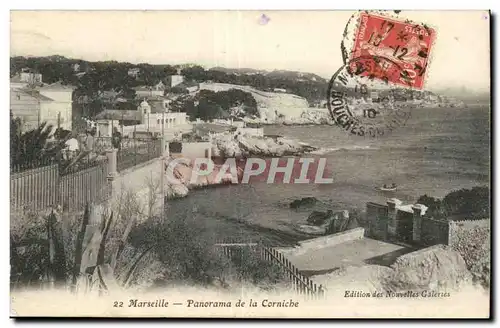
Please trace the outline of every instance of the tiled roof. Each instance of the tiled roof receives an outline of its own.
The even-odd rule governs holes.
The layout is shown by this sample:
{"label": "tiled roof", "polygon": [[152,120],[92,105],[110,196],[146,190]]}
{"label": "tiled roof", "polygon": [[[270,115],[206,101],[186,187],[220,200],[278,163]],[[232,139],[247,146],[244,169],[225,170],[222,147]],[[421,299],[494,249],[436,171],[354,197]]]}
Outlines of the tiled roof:
{"label": "tiled roof", "polygon": [[45,89],[64,90],[71,90],[75,89],[75,87],[70,85],[64,85],[59,81],[52,84],[46,84],[39,88],[41,89]]}
{"label": "tiled roof", "polygon": [[25,89],[18,88],[14,89],[11,89],[16,92],[20,92],[30,96],[37,99],[41,101],[54,101],[54,100],[39,93],[38,91],[30,89]]}

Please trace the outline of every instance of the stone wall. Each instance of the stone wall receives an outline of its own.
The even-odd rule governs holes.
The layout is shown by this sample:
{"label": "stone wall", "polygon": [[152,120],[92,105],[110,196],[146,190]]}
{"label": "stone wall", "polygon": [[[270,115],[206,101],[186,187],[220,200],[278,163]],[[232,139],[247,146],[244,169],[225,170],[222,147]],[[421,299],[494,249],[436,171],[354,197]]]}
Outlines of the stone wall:
{"label": "stone wall", "polygon": [[305,249],[320,248],[327,247],[354,240],[358,240],[363,238],[365,233],[365,228],[356,228],[355,229],[351,229],[343,232],[337,233],[331,235],[310,239],[303,241],[299,242],[301,249]]}
{"label": "stone wall", "polygon": [[450,221],[449,224],[448,239],[449,245],[453,246],[457,240],[457,232],[465,230],[473,230],[477,228],[490,228],[491,223],[491,219],[484,219],[480,220],[470,220],[454,221]]}
{"label": "stone wall", "polygon": [[387,230],[388,210],[387,206],[375,203],[368,202],[366,206],[366,212],[367,220],[369,225],[367,235],[372,238],[382,240],[387,240]]}
{"label": "stone wall", "polygon": [[112,204],[116,209],[120,206],[130,206],[130,204],[124,204],[127,200],[127,194],[132,194],[142,217],[159,214],[163,207],[163,195],[161,183],[162,161],[161,157],[152,160],[130,168],[121,172],[115,176],[112,182]]}
{"label": "stone wall", "polygon": [[449,224],[448,221],[437,220],[430,218],[423,217],[421,221],[421,235],[419,243],[426,246],[430,246],[440,244],[448,245]]}
{"label": "stone wall", "polygon": [[211,142],[182,142],[182,148],[181,153],[183,157],[186,157],[191,159],[202,158],[207,158],[211,157],[211,154],[212,146]]}
{"label": "stone wall", "polygon": [[409,212],[402,211],[398,211],[396,215],[397,215],[396,222],[397,220],[396,232],[396,236],[397,240],[405,242],[412,242],[413,238],[413,228],[414,214]]}

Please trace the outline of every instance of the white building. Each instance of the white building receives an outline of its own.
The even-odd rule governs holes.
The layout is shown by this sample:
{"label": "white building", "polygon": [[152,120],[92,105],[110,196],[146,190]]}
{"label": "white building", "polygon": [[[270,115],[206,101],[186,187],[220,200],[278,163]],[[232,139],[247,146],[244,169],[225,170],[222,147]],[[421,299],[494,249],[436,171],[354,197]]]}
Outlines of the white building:
{"label": "white building", "polygon": [[57,117],[59,126],[67,130],[72,130],[72,98],[74,87],[72,86],[63,85],[59,82],[37,88],[37,91],[42,95],[53,100],[53,101],[41,104],[41,112],[50,117]]}
{"label": "white building", "polygon": [[170,112],[168,99],[164,97],[155,97],[149,100],[144,99],[137,108],[137,110],[106,110],[97,115],[99,136],[112,136],[113,127],[117,127],[120,132],[125,136],[133,138],[135,134],[142,134],[147,133],[158,137],[164,134],[167,139],[171,139],[176,135],[192,130],[192,127],[185,112]]}
{"label": "white building", "polygon": [[186,112],[169,112],[166,107],[166,103],[163,103],[165,107],[163,110],[153,110],[150,104],[145,100],[139,105],[138,109],[141,113],[141,121],[142,125],[146,125],[150,130],[158,131],[162,131],[162,125],[164,129],[169,129],[177,126],[186,125],[187,121]]}
{"label": "white building", "polygon": [[159,97],[164,95],[165,89],[165,85],[164,83],[160,81],[160,82],[153,86],[141,86],[133,88],[135,90],[136,94],[136,98],[141,99],[147,97],[145,98],[152,97]]}
{"label": "white building", "polygon": [[116,127],[121,132],[120,121],[116,120],[108,120],[104,119],[102,120],[97,120],[96,124],[97,126],[97,136],[104,137],[111,137],[113,132],[113,127]]}
{"label": "white building", "polygon": [[27,129],[37,128],[43,122],[68,130],[72,130],[72,94],[75,87],[63,85],[59,82],[53,84],[41,86],[42,76],[39,74],[24,72],[13,77],[10,82],[11,98],[10,108],[14,116],[22,118],[23,126]]}
{"label": "white building", "polygon": [[10,80],[10,87],[13,88],[24,88],[29,86],[30,85],[41,85],[42,83],[42,74],[35,73],[29,72],[20,72],[12,77]]}
{"label": "white building", "polygon": [[171,75],[166,78],[166,80],[167,86],[171,88],[176,86],[184,82],[184,76],[179,74],[174,74],[176,75]]}
{"label": "white building", "polygon": [[127,73],[128,73],[128,77],[129,76],[136,78],[139,76],[140,72],[140,68],[133,68],[129,69]]}

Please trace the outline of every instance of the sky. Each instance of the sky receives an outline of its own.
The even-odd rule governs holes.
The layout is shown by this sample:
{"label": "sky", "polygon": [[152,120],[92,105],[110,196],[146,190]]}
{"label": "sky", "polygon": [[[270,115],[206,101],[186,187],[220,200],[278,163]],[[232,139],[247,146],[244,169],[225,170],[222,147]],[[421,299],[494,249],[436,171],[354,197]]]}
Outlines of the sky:
{"label": "sky", "polygon": [[[92,61],[105,60],[127,61],[132,63],[171,64],[194,63],[207,67],[250,68],[270,70],[279,69],[314,73],[329,79],[342,64],[340,46],[344,28],[353,11],[117,11],[11,11],[11,55],[36,56],[58,55]],[[428,89],[457,88],[465,87],[470,90],[488,91],[490,73],[489,16],[486,11],[403,11],[398,15],[402,18],[424,23],[434,28],[437,34],[426,79],[426,85]],[[268,19],[262,20],[263,13]]]}

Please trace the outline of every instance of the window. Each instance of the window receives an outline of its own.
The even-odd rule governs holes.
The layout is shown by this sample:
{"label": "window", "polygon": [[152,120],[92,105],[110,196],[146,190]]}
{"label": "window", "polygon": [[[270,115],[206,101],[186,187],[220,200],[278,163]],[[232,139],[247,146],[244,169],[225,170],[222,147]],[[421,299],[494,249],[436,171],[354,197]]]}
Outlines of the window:
{"label": "window", "polygon": [[17,100],[21,100],[21,95],[20,94],[16,94],[16,96]]}
{"label": "window", "polygon": [[157,119],[157,124],[160,124],[160,119]]}

